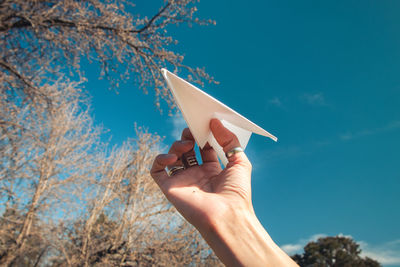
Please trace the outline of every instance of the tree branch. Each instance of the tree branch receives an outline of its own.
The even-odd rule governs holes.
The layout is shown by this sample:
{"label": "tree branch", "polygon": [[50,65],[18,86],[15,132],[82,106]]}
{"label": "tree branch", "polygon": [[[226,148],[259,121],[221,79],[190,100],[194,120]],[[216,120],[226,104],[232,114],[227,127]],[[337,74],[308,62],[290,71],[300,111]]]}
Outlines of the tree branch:
{"label": "tree branch", "polygon": [[144,31],[151,26],[156,19],[161,16],[161,15],[171,4],[171,2],[169,2],[162,8],[161,8],[159,12],[153,16],[145,26],[136,32],[140,33]]}

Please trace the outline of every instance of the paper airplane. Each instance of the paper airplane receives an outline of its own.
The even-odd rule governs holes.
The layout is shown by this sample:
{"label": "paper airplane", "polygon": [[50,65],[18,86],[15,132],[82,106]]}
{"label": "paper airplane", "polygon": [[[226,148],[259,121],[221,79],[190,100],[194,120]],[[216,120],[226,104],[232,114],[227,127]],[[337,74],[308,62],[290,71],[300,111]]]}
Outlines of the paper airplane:
{"label": "paper airplane", "polygon": [[220,120],[226,128],[227,128],[238,137],[241,146],[244,150],[253,132],[265,136],[277,141],[277,138],[219,101],[188,82],[177,76],[165,69],[162,69],[162,73],[183,116],[195,140],[200,148],[203,148],[207,142],[213,147],[222,163],[226,166],[228,161],[222,148],[215,139],[210,129],[209,125],[211,118],[216,118]]}

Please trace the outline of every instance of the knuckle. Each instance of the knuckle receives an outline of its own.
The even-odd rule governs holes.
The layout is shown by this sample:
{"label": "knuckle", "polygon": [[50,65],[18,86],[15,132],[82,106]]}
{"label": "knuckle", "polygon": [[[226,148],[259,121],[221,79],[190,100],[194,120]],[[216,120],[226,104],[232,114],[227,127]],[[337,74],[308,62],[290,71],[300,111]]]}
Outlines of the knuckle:
{"label": "knuckle", "polygon": [[233,148],[234,146],[235,148],[235,143],[236,143],[234,139],[232,138],[230,139],[229,139],[222,143],[221,145],[224,149],[225,153],[226,152]]}
{"label": "knuckle", "polygon": [[175,140],[171,146],[171,149],[173,147],[180,146],[178,145],[182,142],[179,140],[176,141]]}
{"label": "knuckle", "polygon": [[173,152],[177,150],[179,147],[181,141],[174,141],[171,146],[169,150],[169,152]]}
{"label": "knuckle", "polygon": [[154,161],[153,166],[158,163],[159,164],[160,163],[162,158],[162,154],[158,154],[160,155],[157,155]]}
{"label": "knuckle", "polygon": [[223,147],[225,152],[226,152],[235,147],[241,146],[240,145],[240,143],[237,137],[232,132],[229,137],[228,136],[224,142],[222,142],[221,146]]}

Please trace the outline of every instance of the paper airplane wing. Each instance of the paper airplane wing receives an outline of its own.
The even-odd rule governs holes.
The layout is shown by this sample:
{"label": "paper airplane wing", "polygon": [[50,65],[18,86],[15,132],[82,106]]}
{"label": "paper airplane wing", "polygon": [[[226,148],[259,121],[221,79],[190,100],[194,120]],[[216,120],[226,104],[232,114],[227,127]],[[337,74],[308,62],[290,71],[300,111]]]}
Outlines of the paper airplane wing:
{"label": "paper airplane wing", "polygon": [[189,128],[199,147],[203,148],[207,142],[214,148],[225,166],[228,161],[222,149],[214,138],[209,127],[209,123],[212,118],[216,118],[220,119],[224,126],[234,133],[238,138],[243,149],[245,149],[252,132],[265,136],[277,141],[277,138],[230,108],[193,85],[177,76],[165,69],[162,69],[162,73],[185,120]]}

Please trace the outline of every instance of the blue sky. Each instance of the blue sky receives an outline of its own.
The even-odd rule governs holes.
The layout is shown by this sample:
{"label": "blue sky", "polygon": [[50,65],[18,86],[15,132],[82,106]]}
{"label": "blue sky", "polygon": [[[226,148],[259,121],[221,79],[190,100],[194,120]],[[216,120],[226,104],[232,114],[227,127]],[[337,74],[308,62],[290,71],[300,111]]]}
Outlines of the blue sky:
{"label": "blue sky", "polygon": [[[278,137],[278,143],[253,134],[246,151],[254,166],[253,179],[253,200],[257,215],[275,241],[289,252],[296,252],[309,240],[321,235],[349,235],[362,244],[364,251],[389,266],[400,266],[400,140],[400,1],[254,1],[202,0],[198,5],[198,17],[216,19],[216,26],[202,27],[198,26],[171,28],[170,32],[180,43],[174,48],[185,55],[185,64],[205,68],[220,84],[205,84],[204,90]],[[97,80],[97,72],[88,69],[88,87],[93,97],[93,110],[97,122],[104,124],[116,145],[134,134],[134,122],[165,137],[164,143],[168,145],[185,125],[179,117],[168,117],[167,112],[162,115],[155,109],[152,93],[145,95],[129,82],[121,87],[118,95],[108,90],[107,84]],[[161,1],[145,1],[137,9],[150,15],[157,11]]]}

